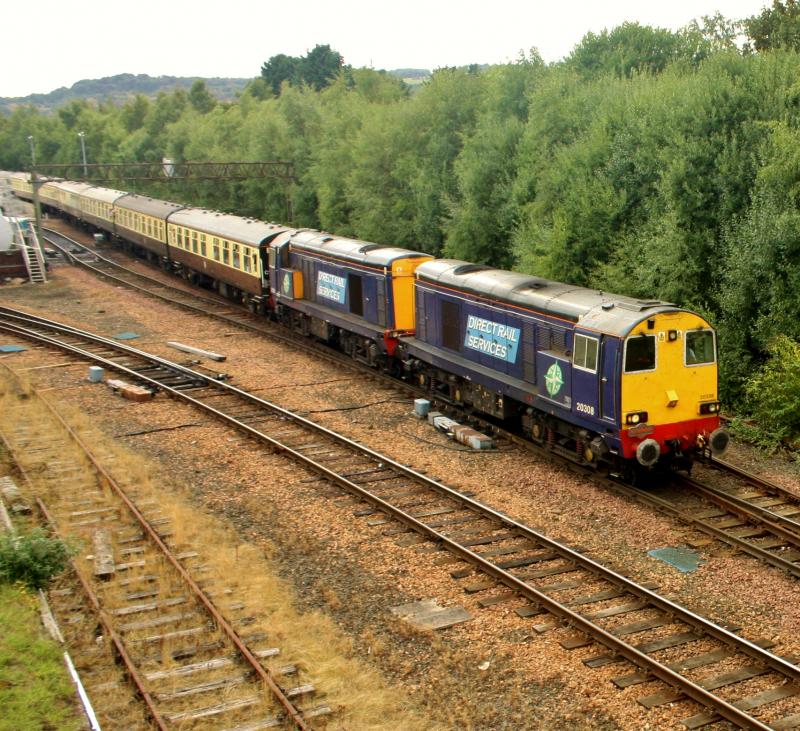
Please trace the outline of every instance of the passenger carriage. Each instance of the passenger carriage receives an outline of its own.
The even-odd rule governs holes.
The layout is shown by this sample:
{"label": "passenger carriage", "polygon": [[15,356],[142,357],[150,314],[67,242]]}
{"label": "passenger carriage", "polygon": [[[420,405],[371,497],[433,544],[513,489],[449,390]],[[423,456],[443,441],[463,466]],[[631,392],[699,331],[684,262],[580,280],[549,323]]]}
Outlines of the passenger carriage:
{"label": "passenger carriage", "polygon": [[79,182],[61,181],[55,186],[59,192],[56,195],[56,200],[60,202],[60,210],[68,215],[68,217],[75,221],[84,221],[84,213],[81,201],[81,197],[93,187],[89,184]]}
{"label": "passenger carriage", "polygon": [[167,235],[167,218],[177,211],[183,209],[183,205],[133,194],[129,194],[116,200],[114,204],[115,232],[119,237],[143,249],[150,259],[157,260],[164,266],[168,266],[169,258]]}
{"label": "passenger carriage", "polygon": [[23,200],[29,201],[33,201],[33,186],[29,174],[21,172],[14,172],[9,174],[12,190],[17,197]]}
{"label": "passenger carriage", "polygon": [[266,274],[266,254],[261,252],[272,239],[287,231],[286,227],[253,219],[247,219],[223,213],[187,207],[171,214],[167,223],[169,254],[175,269],[197,283],[211,286],[227,297],[246,300],[255,309],[262,309],[269,286]]}
{"label": "passenger carriage", "polygon": [[79,202],[83,220],[91,226],[97,229],[111,234],[115,234],[115,204],[119,199],[130,194],[123,191],[102,187],[92,186],[80,193]]}

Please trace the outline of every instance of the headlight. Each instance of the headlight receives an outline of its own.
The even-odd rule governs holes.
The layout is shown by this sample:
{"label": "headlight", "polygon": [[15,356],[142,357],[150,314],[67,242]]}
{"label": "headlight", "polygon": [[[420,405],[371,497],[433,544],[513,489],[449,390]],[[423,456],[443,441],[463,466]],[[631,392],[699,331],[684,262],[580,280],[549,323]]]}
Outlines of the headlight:
{"label": "headlight", "polygon": [[699,410],[701,415],[716,414],[720,413],[721,405],[719,401],[714,401],[712,402],[707,402],[699,404]]}
{"label": "headlight", "polygon": [[641,423],[646,423],[648,419],[648,413],[643,411],[644,412],[633,412],[626,415],[626,424],[631,425],[635,425]]}

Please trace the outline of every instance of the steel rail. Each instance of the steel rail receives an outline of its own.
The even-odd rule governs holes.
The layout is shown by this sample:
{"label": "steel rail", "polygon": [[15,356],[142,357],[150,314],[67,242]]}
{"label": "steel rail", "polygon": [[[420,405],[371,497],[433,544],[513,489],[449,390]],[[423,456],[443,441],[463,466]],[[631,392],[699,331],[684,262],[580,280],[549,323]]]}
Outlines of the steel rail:
{"label": "steel rail", "polygon": [[[404,511],[370,492],[357,484],[250,426],[198,401],[179,390],[162,386],[153,381],[159,388],[199,405],[239,429],[269,444],[277,450],[292,457],[326,479],[369,502],[382,512],[393,517],[406,526],[431,539],[501,583],[578,629],[657,678],[678,689],[687,697],[697,701],[722,717],[745,728],[769,728],[748,714],[651,658],[617,637],[466,547],[423,523]],[[643,597],[654,607],[753,658],[786,677],[800,682],[800,668],[686,609],[638,585],[619,574],[462,494],[356,443],[334,434],[328,430],[256,397],[248,396],[250,401],[255,401],[296,421],[308,424],[318,431],[325,432],[411,477],[477,513],[534,540],[542,546],[552,549],[582,568],[619,586],[635,596]],[[95,360],[105,361],[112,368],[130,370],[125,367],[67,344],[67,349]],[[83,334],[91,340],[112,345],[118,350],[129,353],[136,350],[89,334]],[[245,393],[229,385],[211,382],[227,391]],[[35,324],[52,323],[58,331],[59,325],[34,316]],[[62,348],[58,341],[46,336],[39,336],[45,341]],[[74,328],[62,327],[68,334],[79,335]],[[129,371],[137,378],[149,380],[134,371]],[[154,357],[152,361],[166,363],[163,359]],[[199,376],[195,372],[179,367],[183,371]]]}
{"label": "steel rail", "polygon": [[618,482],[608,480],[604,483],[610,490],[631,498],[643,505],[654,508],[660,512],[681,521],[734,548],[738,551],[779,569],[783,570],[792,575],[800,577],[800,565],[791,562],[743,539],[739,538],[708,522],[685,512],[672,503],[664,499]]}
{"label": "steel rail", "polygon": [[[71,246],[78,246],[101,262],[139,278],[147,280],[156,286],[191,298],[199,302],[203,302],[217,306],[227,306],[235,309],[236,304],[221,298],[213,298],[179,288],[122,265],[82,244],[60,232],[51,229],[43,228],[46,233],[43,239],[60,250],[70,263],[85,267],[101,276],[132,288],[139,291],[204,314],[210,313],[188,303],[177,302],[162,294],[150,290],[113,274],[77,257],[74,253],[69,251],[52,237],[56,236],[66,239]],[[250,313],[243,311],[243,315]]]}
{"label": "steel rail", "polygon": [[800,494],[795,493],[780,485],[770,481],[751,472],[745,470],[719,458],[712,458],[703,464],[713,470],[730,473],[739,478],[763,489],[769,494],[779,496],[800,505]]}
{"label": "steel rail", "polygon": [[[110,622],[101,606],[97,596],[78,568],[74,560],[70,558],[68,562],[73,573],[77,578],[85,594],[124,665],[127,673],[134,685],[154,723],[160,731],[168,731],[170,727],[165,722],[158,711],[152,697],[146,689],[135,664],[128,653],[121,639]],[[30,477],[23,467],[8,439],[0,431],[0,442],[12,458],[18,471],[24,480],[29,486],[33,485]],[[36,503],[41,513],[55,534],[59,535],[56,521],[52,517],[41,499],[37,496]]]}
{"label": "steel rail", "polygon": [[705,485],[690,477],[681,477],[681,481],[690,486],[697,492],[718,505],[745,518],[753,520],[764,525],[772,532],[796,546],[800,549],[800,523],[790,518],[781,515],[773,511],[736,496],[731,495],[720,489]]}
{"label": "steel rail", "polygon": [[[146,705],[148,711],[159,729],[163,731],[167,731],[170,727],[166,724],[156,708],[152,697],[145,688],[143,682],[133,661],[127,651],[121,639],[109,621],[101,606],[98,598],[86,579],[78,570],[74,561],[70,558],[70,564],[101,623],[107,635],[113,643],[117,652],[122,660],[130,677]],[[54,532],[58,535],[56,524],[42,500],[38,496],[35,501],[41,513]]]}
{"label": "steel rail", "polygon": [[203,606],[216,624],[230,640],[247,663],[267,686],[289,716],[297,728],[303,731],[308,731],[309,727],[302,717],[301,712],[291,701],[277,683],[268,669],[264,668],[242,640],[231,624],[226,620],[206,594],[187,571],[144,516],[113,477],[99,462],[92,450],[55,409],[48,399],[37,393],[38,397],[87,457],[96,471],[125,505],[140,525],[148,538],[160,551],[189,587],[195,597]]}

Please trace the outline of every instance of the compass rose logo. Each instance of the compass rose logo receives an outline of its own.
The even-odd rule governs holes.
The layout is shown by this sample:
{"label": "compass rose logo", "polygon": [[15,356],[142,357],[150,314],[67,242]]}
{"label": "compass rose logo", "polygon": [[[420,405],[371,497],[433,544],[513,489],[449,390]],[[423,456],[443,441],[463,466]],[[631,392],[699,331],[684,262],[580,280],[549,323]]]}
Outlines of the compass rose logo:
{"label": "compass rose logo", "polygon": [[548,394],[552,397],[555,397],[561,389],[564,383],[562,371],[558,363],[557,362],[552,364],[545,374],[545,383]]}

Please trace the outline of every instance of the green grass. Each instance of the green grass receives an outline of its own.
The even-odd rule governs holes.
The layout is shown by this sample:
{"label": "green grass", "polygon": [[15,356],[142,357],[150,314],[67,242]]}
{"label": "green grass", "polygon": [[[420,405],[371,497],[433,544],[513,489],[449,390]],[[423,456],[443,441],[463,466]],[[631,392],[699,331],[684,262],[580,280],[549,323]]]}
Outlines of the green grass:
{"label": "green grass", "polygon": [[0,710],[0,731],[76,730],[82,727],[73,686],[63,661],[62,651],[58,644],[50,639],[42,628],[38,613],[38,600],[36,594],[16,585],[0,585]]}

